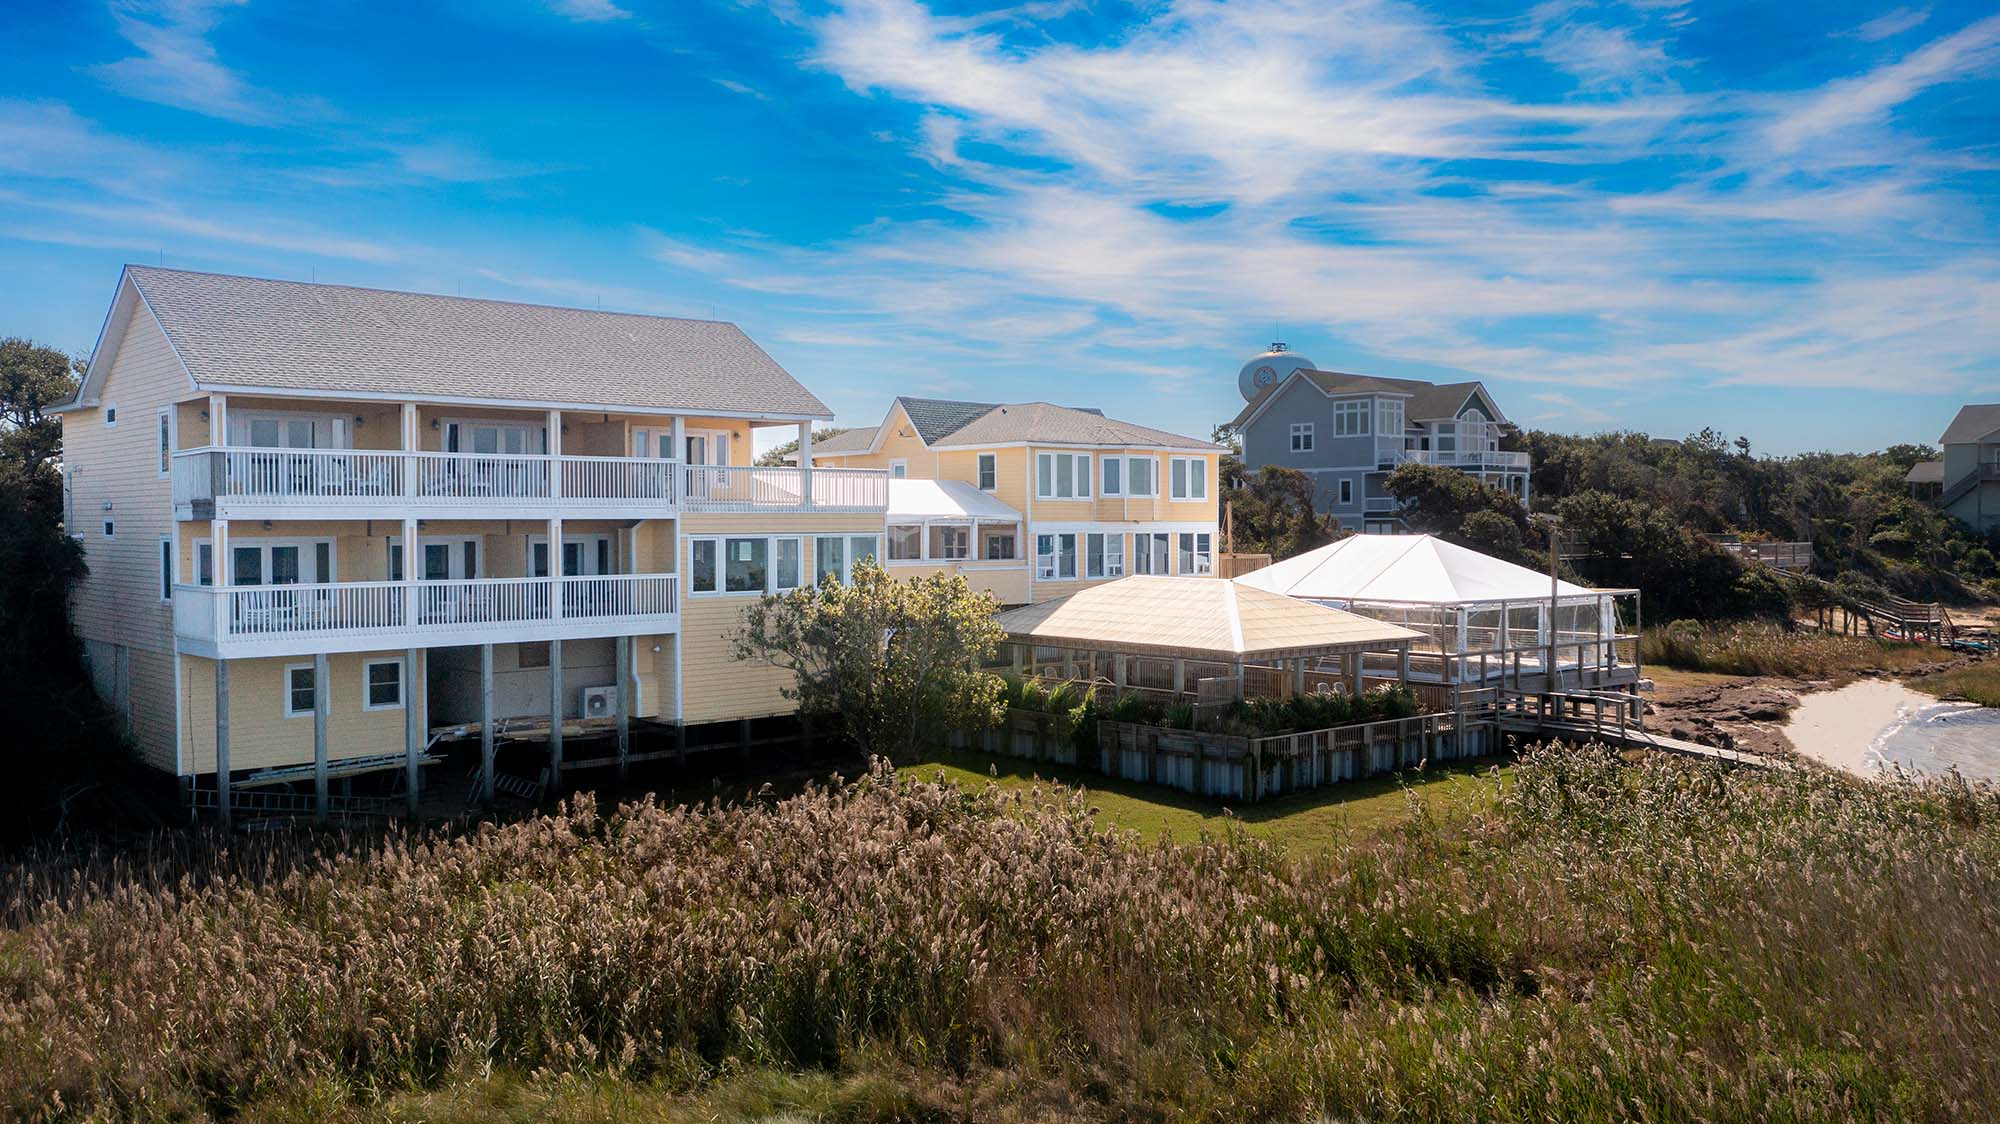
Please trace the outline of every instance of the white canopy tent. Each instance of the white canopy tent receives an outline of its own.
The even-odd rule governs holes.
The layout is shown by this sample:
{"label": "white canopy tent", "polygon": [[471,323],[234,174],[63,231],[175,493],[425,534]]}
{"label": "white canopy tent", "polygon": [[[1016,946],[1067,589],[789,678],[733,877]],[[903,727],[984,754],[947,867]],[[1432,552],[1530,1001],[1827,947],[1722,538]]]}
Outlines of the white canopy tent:
{"label": "white canopy tent", "polygon": [[[953,480],[890,479],[886,522],[889,535],[888,559],[893,562],[1018,559],[1021,513],[970,483]],[[980,534],[981,530],[999,532],[1004,526],[1004,549],[994,534]]]}
{"label": "white canopy tent", "polygon": [[[1416,629],[1430,638],[1432,649],[1448,657],[1489,656],[1476,668],[1459,660],[1451,678],[1480,679],[1495,674],[1541,672],[1550,640],[1551,576],[1429,535],[1355,535],[1234,579],[1239,583]],[[1618,618],[1616,599],[1636,596],[1636,590],[1593,589],[1561,581],[1555,583],[1557,660],[1559,669],[1612,669],[1620,667]]]}

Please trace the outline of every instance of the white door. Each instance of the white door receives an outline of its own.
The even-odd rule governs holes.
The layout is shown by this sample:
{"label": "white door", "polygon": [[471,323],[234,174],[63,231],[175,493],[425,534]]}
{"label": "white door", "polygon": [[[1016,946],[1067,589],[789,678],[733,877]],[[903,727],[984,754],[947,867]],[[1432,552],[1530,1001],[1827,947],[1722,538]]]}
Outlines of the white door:
{"label": "white door", "polygon": [[729,464],[729,433],[707,431],[703,432],[690,432],[684,435],[684,461],[688,467],[688,493],[691,497],[702,498],[711,496],[719,489],[727,485],[726,475],[715,469]]}

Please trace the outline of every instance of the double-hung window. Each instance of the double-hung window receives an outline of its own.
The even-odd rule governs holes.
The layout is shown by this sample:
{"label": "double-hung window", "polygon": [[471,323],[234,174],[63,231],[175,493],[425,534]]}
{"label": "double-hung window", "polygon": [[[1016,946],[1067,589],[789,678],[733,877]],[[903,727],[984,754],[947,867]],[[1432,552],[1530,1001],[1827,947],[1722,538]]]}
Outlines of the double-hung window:
{"label": "double-hung window", "polygon": [[1128,457],[1126,461],[1126,479],[1127,495],[1132,497],[1147,498],[1158,496],[1158,482],[1157,457]]}
{"label": "double-hung window", "polygon": [[313,715],[316,708],[316,687],[315,670],[312,664],[287,665],[284,670],[285,678],[285,718]]}
{"label": "double-hung window", "polygon": [[1170,460],[1171,482],[1171,498],[1175,500],[1205,500],[1207,496],[1207,462],[1204,458],[1176,457]]}
{"label": "double-hung window", "polygon": [[1378,400],[1377,432],[1383,437],[1400,439],[1405,429],[1405,406],[1401,399],[1385,398]]}
{"label": "double-hung window", "polygon": [[1341,478],[1338,482],[1338,502],[1340,506],[1350,506],[1353,502],[1353,478]]}
{"label": "double-hung window", "polygon": [[1054,453],[1038,453],[1036,457],[1037,499],[1086,499],[1091,497],[1091,458],[1089,454]]}
{"label": "double-hung window", "polygon": [[1085,575],[1090,578],[1116,578],[1124,575],[1124,539],[1121,533],[1090,533],[1086,535],[1085,554]]}
{"label": "double-hung window", "polygon": [[978,488],[983,491],[994,491],[997,487],[997,453],[979,453],[976,459],[977,466]]}
{"label": "double-hung window", "polygon": [[1073,533],[1043,534],[1037,536],[1037,577],[1041,579],[1056,580],[1074,579],[1077,575],[1077,535]]}
{"label": "double-hung window", "polygon": [[780,593],[798,588],[802,582],[802,539],[797,537],[787,537],[774,540],[774,589]]}
{"label": "double-hung window", "polygon": [[379,659],[367,661],[364,665],[364,710],[376,710],[399,709],[403,706],[403,659]]}
{"label": "double-hung window", "polygon": [[1212,539],[1209,533],[1184,533],[1179,534],[1180,570],[1181,574],[1207,574],[1212,572]]}
{"label": "double-hung window", "polygon": [[1100,494],[1105,497],[1117,497],[1123,495],[1123,470],[1126,458],[1108,455],[1101,458],[1101,471]]}
{"label": "double-hung window", "polygon": [[1333,411],[1334,435],[1339,437],[1364,436],[1370,434],[1370,401],[1365,399],[1335,402]]}
{"label": "double-hung window", "polygon": [[1315,426],[1310,421],[1301,423],[1291,423],[1289,427],[1290,451],[1294,453],[1310,452],[1314,450]]}

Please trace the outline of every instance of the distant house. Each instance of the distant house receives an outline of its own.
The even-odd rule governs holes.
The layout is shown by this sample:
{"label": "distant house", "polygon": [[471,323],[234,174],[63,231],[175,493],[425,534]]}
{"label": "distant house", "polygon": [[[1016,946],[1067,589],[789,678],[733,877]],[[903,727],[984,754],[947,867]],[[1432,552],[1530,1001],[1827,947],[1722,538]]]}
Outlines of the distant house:
{"label": "distant house", "polygon": [[2000,403],[1964,405],[1939,440],[1943,450],[1940,508],[1982,532],[2000,527]]}
{"label": "distant house", "polygon": [[893,575],[954,571],[1008,605],[1045,601],[1130,574],[1211,574],[1217,545],[1217,459],[1221,448],[1208,441],[1106,417],[1099,411],[1038,402],[1007,404],[904,397],[894,399],[880,425],[851,430],[812,445],[813,460],[831,466],[887,470],[890,476],[886,561]]}
{"label": "distant house", "polygon": [[1905,475],[1905,482],[1911,497],[1922,500],[1936,499],[1941,493],[1943,488],[1945,465],[1944,460],[1931,460],[1914,463]]}
{"label": "distant house", "polygon": [[1528,501],[1531,460],[1525,452],[1501,451],[1498,444],[1507,422],[1487,389],[1477,381],[1445,384],[1317,370],[1308,359],[1278,344],[1247,362],[1239,373],[1239,389],[1247,403],[1230,425],[1241,435],[1245,467],[1285,466],[1306,472],[1315,480],[1318,508],[1338,517],[1344,528],[1388,534],[1402,529],[1396,503],[1383,486],[1388,473],[1404,463],[1430,463],[1456,468]]}

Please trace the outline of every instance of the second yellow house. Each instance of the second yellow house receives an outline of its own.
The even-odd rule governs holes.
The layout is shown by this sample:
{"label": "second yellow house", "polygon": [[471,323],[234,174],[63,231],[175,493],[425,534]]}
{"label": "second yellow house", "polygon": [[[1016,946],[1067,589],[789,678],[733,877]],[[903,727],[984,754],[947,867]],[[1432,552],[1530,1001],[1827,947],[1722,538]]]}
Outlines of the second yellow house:
{"label": "second yellow house", "polygon": [[1107,417],[1100,412],[1037,402],[1008,404],[897,397],[879,426],[851,430],[812,444],[814,463],[850,468],[887,468],[891,474],[886,557],[892,572],[907,575],[942,570],[964,573],[972,583],[1010,605],[1044,601],[1130,574],[1212,574],[1217,540],[1217,458],[1222,449],[1213,443]]}

